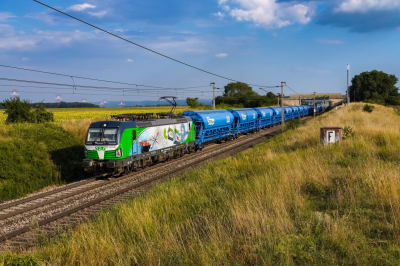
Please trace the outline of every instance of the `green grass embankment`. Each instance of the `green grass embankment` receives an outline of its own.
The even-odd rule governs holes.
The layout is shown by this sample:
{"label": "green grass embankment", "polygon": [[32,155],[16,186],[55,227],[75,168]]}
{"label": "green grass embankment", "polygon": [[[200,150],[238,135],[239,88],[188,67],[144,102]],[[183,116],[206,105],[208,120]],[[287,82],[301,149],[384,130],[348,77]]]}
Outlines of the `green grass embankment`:
{"label": "green grass embankment", "polygon": [[[324,115],[295,130],[290,130],[251,149],[226,159],[217,161],[163,184],[127,203],[117,205],[91,222],[81,224],[73,231],[60,237],[57,242],[46,244],[22,255],[5,254],[2,258],[7,264],[13,261],[34,262],[44,265],[281,265],[398,265],[400,258],[400,193],[400,118],[394,111],[377,105],[372,113],[362,112],[362,105],[352,105]],[[320,147],[319,128],[323,126],[350,126],[355,132],[354,136],[343,141],[342,146]]]}
{"label": "green grass embankment", "polygon": [[80,165],[83,158],[83,142],[75,135],[54,123],[42,124],[24,124],[4,125],[0,130],[0,200],[17,198],[41,189],[47,186],[58,185],[82,177],[82,173]]}

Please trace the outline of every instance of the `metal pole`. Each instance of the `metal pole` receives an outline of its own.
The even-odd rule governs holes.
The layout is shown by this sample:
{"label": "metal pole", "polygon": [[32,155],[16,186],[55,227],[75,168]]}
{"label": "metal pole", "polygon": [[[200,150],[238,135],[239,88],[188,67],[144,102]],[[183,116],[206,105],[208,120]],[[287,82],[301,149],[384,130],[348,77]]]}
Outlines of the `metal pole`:
{"label": "metal pole", "polygon": [[314,99],[313,103],[314,113],[313,111],[314,115],[314,119],[315,117],[316,110],[315,103],[315,96],[316,92],[314,92]]}
{"label": "metal pole", "polygon": [[282,129],[282,133],[284,130],[284,114],[283,99],[283,84],[287,83],[285,82],[281,82],[281,108],[282,116],[281,121]]}
{"label": "metal pole", "polygon": [[215,82],[211,83],[213,86],[213,110],[215,110]]}
{"label": "metal pole", "polygon": [[347,98],[347,104],[350,104],[350,98],[349,83],[349,75],[350,67],[348,63],[347,66],[347,96],[346,94]]}

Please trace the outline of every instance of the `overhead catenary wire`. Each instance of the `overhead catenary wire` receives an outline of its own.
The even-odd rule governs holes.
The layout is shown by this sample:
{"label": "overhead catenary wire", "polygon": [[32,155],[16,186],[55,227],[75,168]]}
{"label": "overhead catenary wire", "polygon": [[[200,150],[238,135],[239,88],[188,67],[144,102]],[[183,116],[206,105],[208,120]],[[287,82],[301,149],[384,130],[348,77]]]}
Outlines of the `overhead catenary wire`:
{"label": "overhead catenary wire", "polygon": [[286,88],[287,87],[296,94],[299,94],[296,92],[292,89],[285,83]]}
{"label": "overhead catenary wire", "polygon": [[[4,84],[0,84],[0,87],[8,87],[27,88],[35,88],[46,89],[65,90],[69,90],[72,88],[52,87],[34,86],[14,85]],[[88,87],[90,88],[85,88],[77,89],[75,90],[83,91],[81,90],[94,91],[114,91],[119,92],[123,91],[128,92],[136,92],[136,89],[124,89],[114,88],[110,89],[104,88],[92,88]],[[204,90],[185,90],[183,91],[178,92],[181,93],[188,93],[197,92],[201,92]],[[145,93],[160,92],[164,92],[164,90],[151,90],[149,91],[145,91],[139,92],[138,90],[138,93]],[[207,93],[212,93],[212,91],[208,90],[203,91]]]}
{"label": "overhead catenary wire", "polygon": [[[13,82],[27,83],[42,84],[48,85],[63,86],[85,88],[94,88],[101,89],[120,90],[133,90],[136,88],[124,88],[108,87],[90,86],[84,85],[80,85],[74,84],[76,85],[57,83],[38,81],[24,80],[16,79],[4,78],[0,78],[0,80],[8,81]],[[179,88],[161,88],[159,89],[168,90],[182,90],[198,88],[208,87],[208,85],[204,86],[193,87]],[[137,89],[139,85],[136,85]]]}
{"label": "overhead catenary wire", "polygon": [[[240,81],[225,77],[200,68],[194,66],[168,56],[156,51],[141,45],[110,32],[103,29],[87,22],[73,16],[41,2],[36,0],[32,0],[53,10],[85,24],[96,29],[113,36],[127,42],[137,46],[141,48],[171,60],[181,64],[197,70],[217,77],[231,81],[237,82],[241,82]],[[244,83],[252,86],[265,87],[272,87],[270,86],[256,85],[248,83],[242,82]]]}
{"label": "overhead catenary wire", "polygon": [[189,87],[179,88],[175,88],[163,87],[157,86],[145,85],[130,83],[121,82],[106,80],[91,78],[79,76],[70,75],[44,71],[26,68],[17,67],[13,66],[3,65],[0,64],[0,67],[3,67],[8,68],[21,70],[34,72],[48,74],[75,78],[89,80],[94,81],[105,82],[109,83],[125,85],[138,86],[149,88],[170,89],[178,89],[193,88],[197,88],[206,87],[209,85],[199,86]]}

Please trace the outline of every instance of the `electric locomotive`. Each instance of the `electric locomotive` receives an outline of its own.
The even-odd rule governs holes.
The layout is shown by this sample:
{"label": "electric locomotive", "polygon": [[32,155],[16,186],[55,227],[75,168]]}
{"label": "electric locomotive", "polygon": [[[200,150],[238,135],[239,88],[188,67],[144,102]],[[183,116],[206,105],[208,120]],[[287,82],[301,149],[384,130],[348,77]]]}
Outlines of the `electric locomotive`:
{"label": "electric locomotive", "polygon": [[85,141],[85,157],[82,166],[86,172],[96,172],[110,174],[120,174],[127,173],[163,160],[167,160],[178,157],[195,150],[195,131],[192,119],[186,116],[180,117],[175,117],[170,114],[157,114],[157,117],[152,117],[152,114],[124,114],[111,117],[115,119],[114,121],[101,121],[92,123],[88,129]]}

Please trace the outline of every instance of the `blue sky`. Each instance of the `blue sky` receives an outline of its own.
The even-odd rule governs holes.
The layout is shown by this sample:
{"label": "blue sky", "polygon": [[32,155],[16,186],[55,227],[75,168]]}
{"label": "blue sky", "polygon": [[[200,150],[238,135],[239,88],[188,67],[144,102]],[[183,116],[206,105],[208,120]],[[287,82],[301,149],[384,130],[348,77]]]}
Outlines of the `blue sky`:
{"label": "blue sky", "polygon": [[[161,0],[90,0],[76,1],[44,0],[45,3],[137,43],[189,64],[226,77],[248,83],[269,86],[280,85],[281,80],[287,82],[288,86],[299,93],[318,92],[346,92],[346,64],[350,63],[352,76],[362,72],[377,69],[400,77],[400,0],[332,0],[328,1],[250,0],[187,0],[183,1]],[[108,35],[53,11],[33,1],[23,0],[2,0],[0,11],[0,64],[60,73],[70,75],[171,88],[204,87],[195,89],[179,90],[156,89],[91,81],[9,69],[0,67],[0,78],[5,78],[63,84],[70,86],[60,86],[38,84],[34,87],[54,87],[54,89],[29,87],[33,84],[0,80],[0,100],[10,97],[10,90],[17,89],[22,98],[37,101],[53,102],[59,92],[65,101],[81,101],[84,97],[88,102],[131,100],[157,100],[159,96],[172,95],[184,100],[188,96],[208,99],[212,97],[210,82],[215,82],[217,87],[223,88],[229,81],[184,66]],[[102,92],[77,90],[72,94],[72,83],[79,85],[135,89],[135,92],[109,91]],[[294,93],[285,87],[285,94]],[[262,92],[255,86],[257,92]]]}

